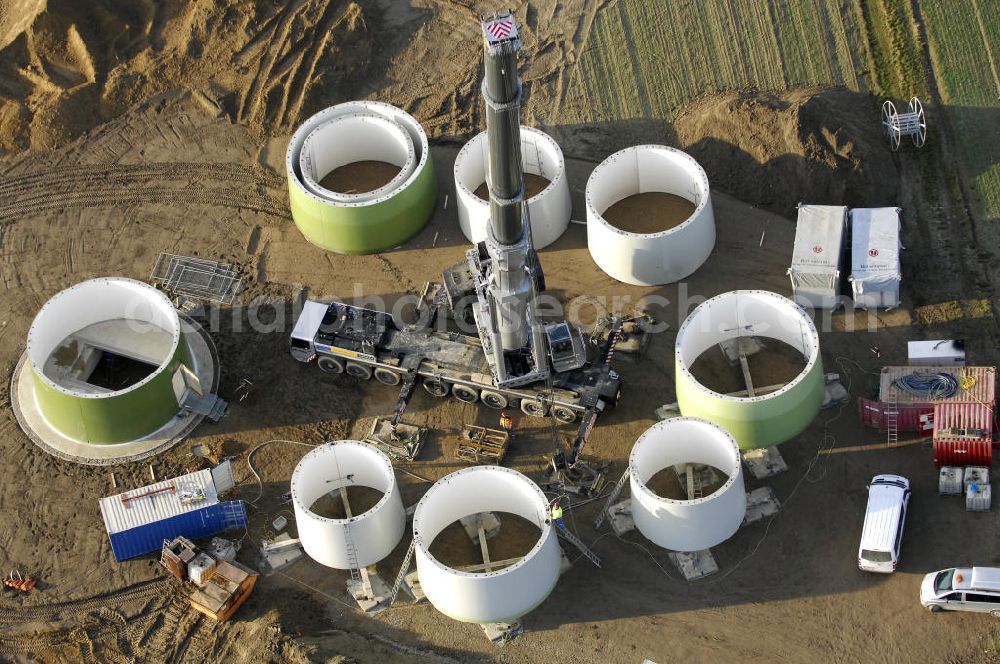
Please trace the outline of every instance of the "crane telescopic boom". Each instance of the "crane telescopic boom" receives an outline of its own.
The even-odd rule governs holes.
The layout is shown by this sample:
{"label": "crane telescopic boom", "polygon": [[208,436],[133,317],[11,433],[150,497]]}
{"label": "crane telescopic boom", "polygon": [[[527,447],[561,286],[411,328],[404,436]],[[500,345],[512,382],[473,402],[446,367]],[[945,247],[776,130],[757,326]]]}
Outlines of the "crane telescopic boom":
{"label": "crane telescopic boom", "polygon": [[516,20],[508,11],[483,18],[484,76],[482,86],[489,150],[487,181],[489,192],[490,221],[485,242],[467,252],[466,266],[457,268],[463,276],[446,275],[446,287],[452,292],[465,289],[476,294],[471,309],[496,385],[515,386],[547,379],[554,371],[580,367],[586,360],[582,344],[569,339],[575,351],[556,368],[547,350],[547,338],[554,330],[539,321],[536,310],[537,292],[544,289],[544,278],[531,241],[530,220],[525,200],[520,131],[521,84],[517,72],[517,55],[521,45]]}
{"label": "crane telescopic boom", "polygon": [[488,170],[490,215],[490,224],[495,240],[502,245],[514,245],[520,241],[523,231],[524,198],[520,132],[521,85],[517,73],[517,54],[521,46],[513,16],[504,16],[483,22],[484,48],[484,77],[482,85],[489,149],[489,166]]}

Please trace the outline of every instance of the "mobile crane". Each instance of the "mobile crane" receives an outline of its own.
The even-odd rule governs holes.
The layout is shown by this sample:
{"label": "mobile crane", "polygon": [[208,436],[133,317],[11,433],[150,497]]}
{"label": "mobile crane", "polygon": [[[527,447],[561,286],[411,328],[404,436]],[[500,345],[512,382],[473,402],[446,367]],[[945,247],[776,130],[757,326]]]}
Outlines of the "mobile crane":
{"label": "mobile crane", "polygon": [[[521,46],[516,20],[508,11],[482,17],[485,69],[482,87],[489,147],[488,183],[490,219],[486,240],[467,251],[465,261],[444,270],[442,284],[428,284],[422,293],[416,323],[404,324],[383,311],[344,304],[307,301],[291,333],[290,352],[300,362],[315,360],[321,371],[402,386],[392,424],[393,432],[417,380],[435,398],[450,395],[463,402],[481,402],[491,408],[519,407],[528,416],[553,418],[561,423],[581,423],[569,453],[557,451],[550,469],[558,482],[578,478],[585,468],[577,460],[599,414],[615,405],[621,393],[621,377],[609,366],[623,326],[620,318],[608,319],[605,340],[590,361],[581,330],[565,321],[544,322],[537,313],[537,294],[545,289],[543,270],[533,247],[523,177],[520,130],[521,83],[517,73],[517,54]],[[474,323],[477,336],[451,331],[447,321]]]}

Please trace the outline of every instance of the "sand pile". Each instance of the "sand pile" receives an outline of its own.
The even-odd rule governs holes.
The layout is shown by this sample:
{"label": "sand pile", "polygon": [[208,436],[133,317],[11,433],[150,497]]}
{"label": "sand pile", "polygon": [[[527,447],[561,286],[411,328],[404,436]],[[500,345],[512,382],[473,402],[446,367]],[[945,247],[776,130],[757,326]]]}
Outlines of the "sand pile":
{"label": "sand pile", "polygon": [[1,0],[0,5],[0,49],[15,39],[29,26],[35,17],[45,9],[46,0]]}
{"label": "sand pile", "polygon": [[825,89],[804,88],[777,95],[753,93],[730,93],[705,98],[689,106],[676,120],[675,129],[680,146],[701,162],[714,186],[743,200],[786,214],[799,202],[872,207],[894,204],[899,187],[899,175],[882,135],[878,114],[871,98],[842,88]]}
{"label": "sand pile", "polygon": [[[241,5],[198,0],[159,7],[151,3],[102,3],[50,0],[43,11],[34,15],[26,9],[46,3],[27,0],[7,0],[0,5],[0,59],[0,149],[5,152],[56,147],[116,117],[139,102],[168,91],[186,88],[195,91],[220,114],[265,134],[280,133],[335,98],[363,97],[373,81],[372,71],[385,70],[380,61],[392,53],[370,32],[365,13],[357,3],[311,0],[295,3],[248,3]],[[374,68],[353,66],[341,53],[350,52],[353,62],[380,63]]]}

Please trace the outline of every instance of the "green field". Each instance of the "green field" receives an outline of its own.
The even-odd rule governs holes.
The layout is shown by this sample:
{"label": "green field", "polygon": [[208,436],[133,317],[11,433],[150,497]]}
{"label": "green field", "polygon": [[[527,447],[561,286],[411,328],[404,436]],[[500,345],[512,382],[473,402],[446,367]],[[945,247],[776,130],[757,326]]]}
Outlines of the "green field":
{"label": "green field", "polygon": [[962,155],[963,167],[981,201],[981,206],[988,219],[1000,222],[1000,77],[998,73],[1000,50],[1000,5],[994,0],[921,0],[921,6],[943,101],[949,106]]}
{"label": "green field", "polygon": [[[904,100],[916,94],[927,101],[929,90],[917,22],[910,0],[725,0],[654,3],[643,0],[621,0],[604,8],[597,16],[569,88],[584,97],[568,120],[583,123],[609,118],[672,118],[682,106],[702,94],[726,90],[778,91],[802,85],[843,85],[851,89]],[[928,38],[938,88],[952,118],[965,174],[980,198],[986,218],[1000,218],[1000,89],[995,55],[1000,55],[1000,13],[995,0],[913,0],[921,13]]]}
{"label": "green field", "polygon": [[768,4],[757,0],[732,0],[728,2],[685,2],[651,3],[641,0],[623,0],[604,9],[596,19],[578,70],[579,79],[570,86],[586,93],[590,117],[574,118],[584,122],[603,117],[672,117],[680,107],[704,92],[737,89],[783,90],[790,87],[813,84],[843,84],[854,89],[868,90],[864,75],[866,64],[858,46],[857,17],[852,13],[842,17],[837,1],[823,0]]}

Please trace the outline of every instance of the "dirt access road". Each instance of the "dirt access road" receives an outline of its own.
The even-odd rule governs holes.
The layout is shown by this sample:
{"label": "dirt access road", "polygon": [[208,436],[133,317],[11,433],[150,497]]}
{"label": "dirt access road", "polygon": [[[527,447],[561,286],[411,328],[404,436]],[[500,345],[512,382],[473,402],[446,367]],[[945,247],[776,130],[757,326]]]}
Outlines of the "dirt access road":
{"label": "dirt access road", "polygon": [[[193,2],[179,8],[101,9],[85,15],[72,3],[51,2],[29,31],[0,54],[3,89],[0,225],[0,443],[7,472],[0,487],[0,559],[38,574],[44,588],[28,598],[0,598],[0,657],[17,661],[470,661],[535,662],[748,661],[989,661],[997,658],[998,628],[986,617],[970,615],[930,616],[916,602],[920,575],[956,563],[996,564],[997,526],[992,514],[967,514],[958,500],[938,498],[930,451],[916,444],[888,451],[877,433],[860,428],[853,408],[823,413],[805,433],[781,447],[791,470],[770,482],[784,507],[775,519],[745,528],[715,551],[722,572],[693,585],[680,579],[665,554],[634,534],[620,541],[590,528],[596,504],[573,512],[569,522],[605,561],[600,571],[578,560],[545,603],[526,618],[527,635],[502,650],[489,645],[477,627],[448,620],[428,605],[402,606],[369,619],[346,604],[345,577],[306,560],[262,581],[232,623],[214,625],[191,613],[152,559],[114,564],[95,502],[113,491],[108,472],[53,459],[30,443],[13,422],[7,389],[31,319],[48,296],[83,279],[111,274],[145,279],[160,250],[228,260],[245,274],[242,306],[217,312],[209,322],[223,361],[223,397],[249,376],[258,389],[218,426],[202,426],[192,439],[154,460],[158,477],[196,468],[189,446],[204,442],[241,456],[271,438],[316,443],[364,434],[371,417],[388,414],[396,397],[392,389],[333,379],[291,360],[285,348],[293,304],[302,296],[350,298],[359,293],[391,297],[417,291],[465,252],[453,205],[444,208],[453,157],[463,137],[479,129],[474,11],[459,3],[427,2],[412,8],[316,1],[286,3]],[[992,284],[970,235],[977,229],[949,184],[947,152],[889,155],[872,125],[875,100],[843,89],[808,88],[772,95],[734,91],[689,104],[672,123],[649,119],[611,119],[598,125],[548,125],[567,155],[577,219],[583,217],[582,192],[593,165],[620,147],[647,141],[684,147],[703,163],[712,182],[719,237],[713,256],[686,284],[653,289],[622,286],[596,269],[586,249],[584,228],[576,225],[541,255],[551,290],[577,307],[582,323],[594,319],[593,298],[618,298],[622,307],[654,292],[672,302],[655,313],[672,327],[655,338],[643,363],[620,362],[627,398],[596,430],[587,453],[622,470],[633,441],[652,422],[654,407],[673,400],[672,337],[693,298],[739,288],[764,288],[785,294],[796,201],[904,207],[904,307],[879,316],[876,332],[846,332],[850,319],[837,315],[821,338],[825,367],[848,378],[852,398],[868,392],[878,364],[904,361],[906,339],[964,337],[976,363],[996,363]],[[434,219],[412,243],[383,255],[351,258],[327,254],[305,243],[289,218],[281,165],[288,134],[301,118],[329,104],[362,97],[389,101],[415,113],[432,135],[441,197]],[[915,489],[901,569],[889,578],[859,574],[854,564],[868,479],[886,470],[910,476]],[[461,466],[453,456],[461,422],[493,423],[493,413],[417,393],[406,418],[435,429],[423,458],[407,469],[433,480]],[[279,498],[306,447],[274,442],[253,457],[265,483],[259,489],[240,460],[241,496],[255,505],[242,557],[253,563],[252,545],[284,507]],[[534,57],[525,77],[537,81],[566,65],[546,54],[594,14],[578,1],[544,7],[525,56]],[[538,479],[553,438],[549,425],[518,421],[522,435],[505,463]],[[126,488],[146,484],[149,469],[142,464],[114,468]],[[561,99],[537,84],[528,99],[527,117]],[[405,502],[416,502],[427,485],[400,472]],[[392,576],[404,544],[382,566]]]}

